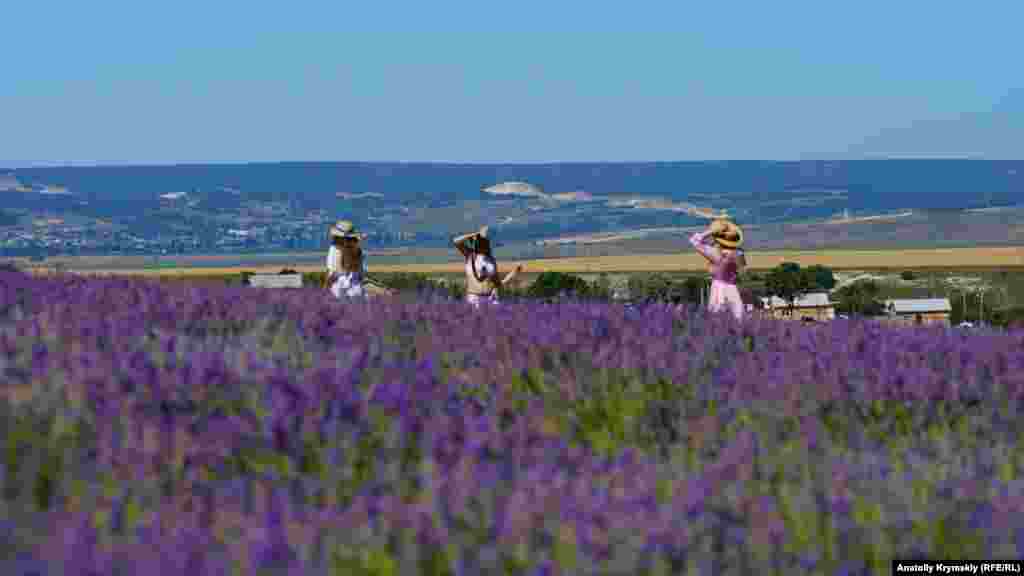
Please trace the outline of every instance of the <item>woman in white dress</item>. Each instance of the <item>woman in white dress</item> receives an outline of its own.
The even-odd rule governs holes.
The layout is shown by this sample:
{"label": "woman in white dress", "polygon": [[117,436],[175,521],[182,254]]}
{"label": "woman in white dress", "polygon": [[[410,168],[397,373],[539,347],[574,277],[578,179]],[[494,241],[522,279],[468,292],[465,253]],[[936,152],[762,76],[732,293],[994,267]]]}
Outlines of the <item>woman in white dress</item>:
{"label": "woman in white dress", "polygon": [[343,220],[336,223],[330,230],[330,237],[332,241],[327,258],[327,274],[326,282],[332,294],[337,298],[348,297],[361,297],[366,295],[364,284],[367,278],[366,260],[360,245],[361,240],[364,236],[356,232],[353,223]]}
{"label": "woman in white dress", "polygon": [[482,302],[498,303],[498,290],[511,281],[522,271],[522,265],[518,266],[502,279],[499,275],[496,261],[492,253],[490,242],[488,238],[488,227],[484,226],[477,232],[462,235],[453,239],[453,243],[465,259],[466,281],[466,300],[478,309]]}

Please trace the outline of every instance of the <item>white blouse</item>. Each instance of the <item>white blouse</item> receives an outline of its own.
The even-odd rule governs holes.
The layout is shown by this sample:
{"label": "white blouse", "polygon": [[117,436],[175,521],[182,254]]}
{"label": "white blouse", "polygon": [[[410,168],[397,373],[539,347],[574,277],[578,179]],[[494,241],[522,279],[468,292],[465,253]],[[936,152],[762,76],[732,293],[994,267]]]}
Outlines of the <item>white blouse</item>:
{"label": "white blouse", "polygon": [[[496,266],[494,261],[482,254],[477,254],[474,256],[476,267],[476,277],[483,279],[493,277],[496,272]],[[467,258],[465,266],[467,274],[473,274],[472,264],[475,262]]]}
{"label": "white blouse", "polygon": [[[472,264],[475,260],[477,277],[482,279],[493,278],[496,274],[496,266],[494,260],[481,254],[476,254],[474,260],[466,259],[466,271],[467,275],[473,274]],[[488,295],[483,296],[466,292],[466,298],[469,303],[478,308],[484,302],[498,302],[498,291],[492,289]]]}
{"label": "white blouse", "polygon": [[342,258],[342,254],[336,245],[330,246],[327,258],[327,268],[330,273],[338,273],[338,277],[332,285],[331,290],[334,295],[340,297],[343,292],[349,296],[353,296],[360,295],[363,291],[363,282],[367,273],[366,256],[363,256],[360,271],[354,272],[347,272],[343,270],[341,264]]}

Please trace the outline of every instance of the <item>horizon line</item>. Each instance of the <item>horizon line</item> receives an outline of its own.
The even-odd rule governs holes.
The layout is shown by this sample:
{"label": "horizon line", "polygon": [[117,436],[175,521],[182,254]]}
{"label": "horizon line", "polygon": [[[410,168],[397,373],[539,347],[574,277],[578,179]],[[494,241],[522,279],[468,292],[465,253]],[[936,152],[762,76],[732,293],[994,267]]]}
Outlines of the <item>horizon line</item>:
{"label": "horizon line", "polygon": [[776,164],[881,162],[923,162],[946,161],[977,162],[1024,162],[1024,158],[982,158],[967,156],[951,157],[945,156],[893,157],[838,158],[813,158],[781,160],[777,159],[741,159],[661,160],[600,160],[542,161],[457,161],[435,160],[333,160],[229,161],[108,163],[98,162],[0,162],[0,173],[21,170],[65,168],[162,168],[208,166],[234,166],[238,167],[276,165],[325,164],[352,165],[404,165],[427,166],[473,166],[477,167],[500,166],[554,166],[587,165],[668,164],[765,163]]}

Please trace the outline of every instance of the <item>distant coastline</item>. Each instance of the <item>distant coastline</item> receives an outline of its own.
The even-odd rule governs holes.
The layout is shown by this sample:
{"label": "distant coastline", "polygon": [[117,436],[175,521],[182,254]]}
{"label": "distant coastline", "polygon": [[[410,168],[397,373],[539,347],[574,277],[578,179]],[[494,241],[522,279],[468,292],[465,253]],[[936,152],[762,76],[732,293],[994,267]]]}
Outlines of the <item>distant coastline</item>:
{"label": "distant coastline", "polygon": [[179,254],[253,255],[280,252],[296,253],[323,250],[327,223],[340,218],[353,219],[367,236],[367,248],[378,251],[450,250],[450,237],[489,223],[501,251],[516,247],[516,255],[546,257],[557,248],[589,254],[620,251],[640,252],[685,249],[683,235],[725,214],[751,231],[751,248],[806,248],[878,246],[897,247],[926,244],[1005,245],[1023,241],[1024,210],[1009,205],[1024,199],[1024,162],[968,160],[868,160],[860,161],[463,164],[329,162],[228,164],[139,167],[58,167],[18,169],[0,178],[0,184],[13,191],[30,184],[33,193],[0,194],[0,256],[31,256],[39,259],[61,254],[129,254],[153,256]]}

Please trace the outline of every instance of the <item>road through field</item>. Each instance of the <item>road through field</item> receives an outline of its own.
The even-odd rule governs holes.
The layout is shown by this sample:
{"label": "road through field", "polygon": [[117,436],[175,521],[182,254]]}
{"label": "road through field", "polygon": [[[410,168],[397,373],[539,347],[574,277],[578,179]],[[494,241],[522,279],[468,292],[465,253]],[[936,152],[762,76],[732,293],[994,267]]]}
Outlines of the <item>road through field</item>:
{"label": "road through field", "polygon": [[[824,250],[747,252],[750,269],[770,269],[785,261],[797,262],[803,266],[819,264],[838,270],[885,269],[991,269],[1024,268],[1024,247],[981,247],[967,248],[896,250]],[[522,263],[525,272],[538,273],[548,271],[572,273],[697,271],[706,269],[706,264],[698,254],[688,252],[676,254],[646,254],[500,261],[501,268],[507,270]],[[204,276],[237,273],[243,271],[277,273],[283,265],[282,264],[240,267],[196,267],[140,269],[82,269],[83,273],[103,275],[187,275]],[[440,274],[459,273],[464,269],[460,262],[434,263],[407,263],[375,265],[371,261],[368,269],[373,273],[389,273],[400,272]],[[307,265],[287,266],[300,272],[321,271],[323,266]],[[66,269],[74,271],[74,265],[70,263]]]}

